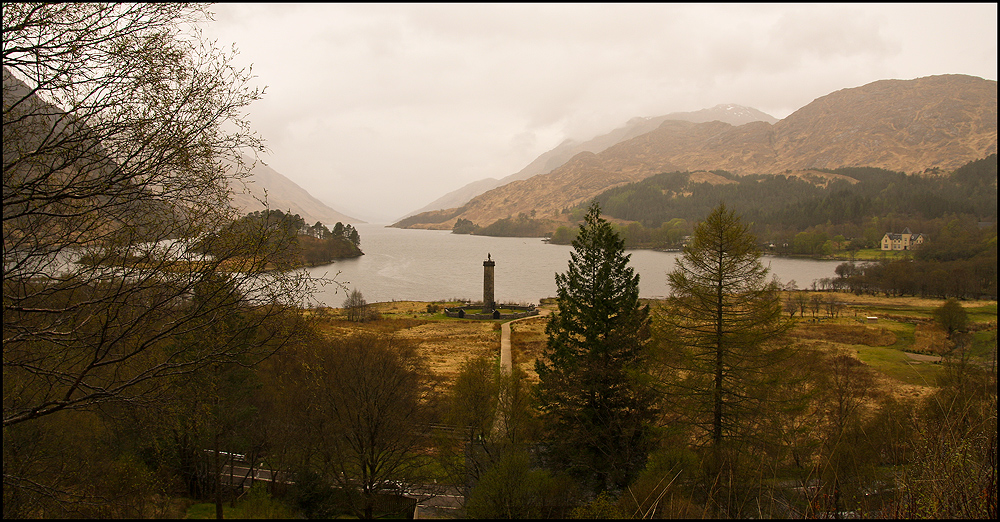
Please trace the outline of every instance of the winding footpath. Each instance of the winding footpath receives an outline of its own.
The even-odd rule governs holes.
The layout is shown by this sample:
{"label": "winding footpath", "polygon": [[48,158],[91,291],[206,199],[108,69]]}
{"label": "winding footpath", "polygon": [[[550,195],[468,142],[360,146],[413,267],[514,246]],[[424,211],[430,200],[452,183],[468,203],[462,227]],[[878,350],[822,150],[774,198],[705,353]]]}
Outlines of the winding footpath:
{"label": "winding footpath", "polygon": [[543,309],[539,309],[539,314],[536,316],[530,316],[512,320],[501,324],[501,369],[509,375],[512,370],[511,339],[511,323],[524,319],[528,319],[532,317],[547,316],[551,310]]}
{"label": "winding footpath", "polygon": [[503,372],[510,374],[512,370],[512,366],[511,343],[510,339],[511,335],[511,329],[510,324],[514,321],[509,321],[501,324],[501,367]]}

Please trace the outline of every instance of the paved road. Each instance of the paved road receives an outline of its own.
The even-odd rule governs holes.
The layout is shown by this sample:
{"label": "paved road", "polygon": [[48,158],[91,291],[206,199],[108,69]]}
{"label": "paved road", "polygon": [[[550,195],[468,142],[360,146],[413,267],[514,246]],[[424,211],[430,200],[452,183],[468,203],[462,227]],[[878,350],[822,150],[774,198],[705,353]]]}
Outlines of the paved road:
{"label": "paved road", "polygon": [[[530,316],[509,321],[501,324],[501,369],[509,376],[512,372],[511,335],[511,323],[524,319],[538,316]],[[497,412],[497,417],[494,423],[493,429],[498,435],[502,436],[506,431],[506,426],[502,416],[500,414],[500,408]],[[501,404],[505,404],[507,400],[502,391],[499,399]],[[540,316],[548,315],[551,311],[542,309],[538,311]]]}
{"label": "paved road", "polygon": [[[412,484],[404,487],[402,494],[417,501],[414,512],[414,519],[443,519],[458,518],[465,499],[458,488],[454,486],[431,484]],[[249,467],[237,465],[232,467],[232,471],[234,484],[243,484],[245,488],[251,484]],[[274,478],[269,470],[259,468],[254,470],[253,479],[257,481],[270,481]],[[230,479],[230,466],[225,465],[223,469],[223,481],[228,483]],[[279,480],[291,484],[286,474],[281,473]]]}
{"label": "paved road", "polygon": [[509,374],[512,370],[512,365],[511,344],[510,340],[511,334],[510,322],[506,322],[501,325],[501,367],[503,371]]}

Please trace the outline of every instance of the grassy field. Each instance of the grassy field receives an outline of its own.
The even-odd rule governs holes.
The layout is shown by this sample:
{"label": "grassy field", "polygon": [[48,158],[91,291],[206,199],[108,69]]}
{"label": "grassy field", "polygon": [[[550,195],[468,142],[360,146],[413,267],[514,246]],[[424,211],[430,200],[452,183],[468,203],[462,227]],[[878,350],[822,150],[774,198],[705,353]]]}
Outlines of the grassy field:
{"label": "grassy field", "polygon": [[[953,344],[948,339],[944,330],[935,323],[933,311],[943,304],[944,300],[909,297],[891,298],[872,296],[857,296],[846,293],[835,293],[836,299],[845,305],[839,318],[817,318],[815,324],[839,325],[842,329],[851,325],[855,328],[878,329],[895,337],[893,343],[845,342],[832,335],[825,337],[824,341],[857,354],[857,358],[884,376],[887,386],[905,394],[921,393],[935,384],[942,371],[942,356],[948,356]],[[973,334],[972,363],[988,364],[995,356],[996,322],[996,301],[966,301],[961,304],[967,312]],[[793,332],[793,336],[805,329],[816,328],[808,315]],[[875,317],[874,322],[869,322],[868,317]]]}
{"label": "grassy field", "polygon": [[[824,313],[795,319],[797,325],[791,332],[791,340],[803,346],[848,350],[880,374],[886,386],[905,395],[921,394],[933,386],[942,369],[941,358],[951,346],[943,330],[934,323],[933,310],[945,302],[939,299],[897,298],[818,292],[825,299],[832,295],[843,305],[839,317],[831,318]],[[482,355],[499,357],[500,321],[479,321],[450,318],[443,315],[443,308],[461,303],[400,301],[374,304],[382,319],[366,323],[346,322],[341,309],[326,309],[315,311],[322,332],[335,336],[363,330],[395,334],[400,338],[413,340],[428,362],[439,392],[448,389],[465,360]],[[512,323],[512,357],[514,363],[535,380],[534,364],[546,345],[545,326],[548,318],[539,316]],[[968,314],[973,331],[972,362],[987,363],[995,353],[997,301],[967,301],[962,303]],[[558,310],[554,302],[541,303],[541,309]],[[878,317],[870,323],[868,317]]]}
{"label": "grassy field", "polygon": [[853,252],[847,251],[838,251],[826,257],[828,259],[838,259],[847,261],[852,259],[856,261],[873,261],[882,259],[886,259],[890,261],[908,257],[912,257],[913,251],[884,251],[880,249],[861,249]]}

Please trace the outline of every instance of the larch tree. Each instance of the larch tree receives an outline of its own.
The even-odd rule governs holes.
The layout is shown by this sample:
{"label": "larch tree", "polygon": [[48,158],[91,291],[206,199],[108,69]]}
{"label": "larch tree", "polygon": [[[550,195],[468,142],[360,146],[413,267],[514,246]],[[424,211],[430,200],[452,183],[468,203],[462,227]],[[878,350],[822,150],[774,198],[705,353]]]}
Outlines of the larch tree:
{"label": "larch tree", "polygon": [[732,478],[719,475],[733,473],[738,444],[753,439],[753,424],[768,400],[767,385],[777,378],[777,363],[787,357],[787,348],[779,341],[791,325],[783,316],[778,284],[768,278],[769,269],[762,265],[755,237],[735,213],[720,205],[702,222],[697,225],[692,239],[676,262],[676,268],[667,275],[672,291],[662,316],[668,374],[667,389],[679,417],[696,428],[696,439],[701,446],[710,448],[708,473],[727,482]]}
{"label": "larch tree", "polygon": [[598,490],[623,489],[643,467],[648,453],[652,421],[655,416],[655,395],[645,372],[650,338],[648,307],[639,303],[639,277],[629,265],[630,256],[625,254],[623,241],[608,222],[600,217],[600,207],[595,203],[590,208],[575,240],[567,272],[556,275],[559,309],[546,326],[548,341],[543,357],[535,363],[540,380],[538,391],[543,422],[555,442],[552,446],[557,459],[567,470]]}

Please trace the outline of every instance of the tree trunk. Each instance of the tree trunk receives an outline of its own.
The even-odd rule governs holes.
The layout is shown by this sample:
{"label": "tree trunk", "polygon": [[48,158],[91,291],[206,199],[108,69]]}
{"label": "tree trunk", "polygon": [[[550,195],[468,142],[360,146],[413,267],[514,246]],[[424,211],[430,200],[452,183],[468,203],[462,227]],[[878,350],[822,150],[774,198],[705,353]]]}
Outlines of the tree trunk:
{"label": "tree trunk", "polygon": [[222,471],[220,466],[219,435],[218,431],[216,428],[213,438],[213,465],[215,472],[215,488],[214,497],[216,508],[216,519],[223,519],[223,511],[221,491],[222,491]]}

